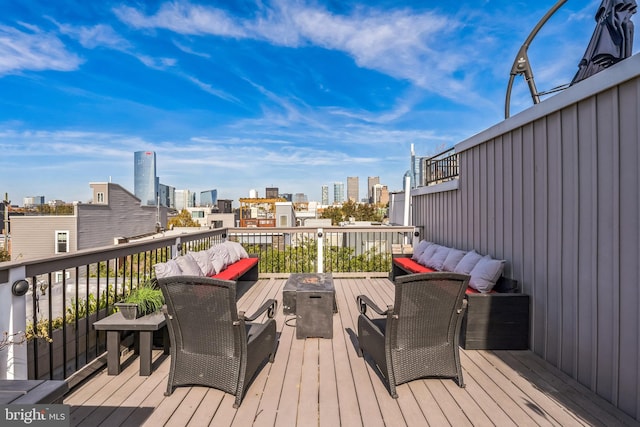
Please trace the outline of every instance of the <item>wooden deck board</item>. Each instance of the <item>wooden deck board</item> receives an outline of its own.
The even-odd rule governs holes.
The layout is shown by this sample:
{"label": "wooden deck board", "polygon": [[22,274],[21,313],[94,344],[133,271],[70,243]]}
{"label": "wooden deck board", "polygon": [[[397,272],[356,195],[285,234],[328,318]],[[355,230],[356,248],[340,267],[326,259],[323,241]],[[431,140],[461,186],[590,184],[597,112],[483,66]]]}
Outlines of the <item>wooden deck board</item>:
{"label": "wooden deck board", "polygon": [[276,298],[280,304],[276,317],[279,343],[274,364],[266,363],[249,387],[240,409],[232,408],[234,397],[218,390],[205,387],[177,387],[171,396],[164,396],[170,361],[160,350],[154,350],[154,371],[150,377],[138,376],[139,360],[134,356],[124,364],[120,376],[108,376],[105,368],[67,394],[63,403],[71,405],[71,425],[112,426],[250,426],[382,426],[543,425],[639,425],[635,421],[529,351],[460,351],[466,388],[459,388],[453,381],[444,379],[416,380],[398,387],[399,399],[392,399],[385,384],[368,358],[359,358],[356,353],[358,308],[354,297],[365,293],[382,307],[393,303],[393,285],[387,279],[335,278],[338,312],[333,318],[334,339],[311,338],[299,341],[295,336],[295,320],[286,325],[285,320],[296,318],[282,314],[282,291],[285,279],[260,279],[240,296],[239,308],[251,314],[265,299]]}

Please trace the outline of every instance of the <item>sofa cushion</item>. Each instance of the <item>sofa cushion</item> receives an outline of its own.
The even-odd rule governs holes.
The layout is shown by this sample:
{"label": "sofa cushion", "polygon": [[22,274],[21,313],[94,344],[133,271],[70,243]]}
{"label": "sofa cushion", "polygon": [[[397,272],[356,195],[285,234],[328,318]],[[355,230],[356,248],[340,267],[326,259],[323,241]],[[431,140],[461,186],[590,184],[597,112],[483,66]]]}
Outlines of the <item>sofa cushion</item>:
{"label": "sofa cushion", "polygon": [[434,272],[431,268],[426,267],[407,257],[397,257],[399,258],[394,258],[394,262],[398,265],[403,269],[412,273],[423,273]]}
{"label": "sofa cushion", "polygon": [[229,280],[236,280],[249,270],[259,262],[259,258],[244,258],[230,265],[225,269],[213,277],[220,279]]}
{"label": "sofa cushion", "polygon": [[239,259],[246,258],[250,257],[242,245],[240,243],[232,241],[226,241],[225,243],[231,252],[232,249],[237,254],[238,258]]}
{"label": "sofa cushion", "polygon": [[204,276],[208,276],[216,274],[215,270],[210,260],[209,255],[206,251],[200,251],[196,252],[187,252],[195,260],[198,265]]}
{"label": "sofa cushion", "polygon": [[487,293],[490,292],[501,275],[505,265],[506,261],[502,260],[492,259],[488,254],[479,260],[470,273],[471,277],[469,282],[469,286],[483,293]]}
{"label": "sofa cushion", "polygon": [[443,266],[443,270],[446,271],[453,272],[458,264],[466,254],[466,251],[460,250],[459,249],[451,248],[444,262]]}
{"label": "sofa cushion", "polygon": [[426,266],[428,262],[433,255],[440,246],[441,245],[435,244],[431,244],[424,250],[422,254],[418,260],[419,263]]}
{"label": "sofa cushion", "polygon": [[422,240],[416,246],[413,251],[413,256],[410,258],[417,262],[424,251],[427,247],[433,244],[433,243],[426,240]]}
{"label": "sofa cushion", "polygon": [[187,254],[175,258],[176,263],[178,264],[181,270],[184,275],[197,276],[202,276],[204,275],[198,264],[191,254],[187,252]]}
{"label": "sofa cushion", "polygon": [[212,263],[214,274],[218,274],[224,270],[226,266],[225,262],[222,256],[218,254],[211,255],[210,253],[210,259]]}
{"label": "sofa cushion", "polygon": [[471,250],[464,256],[456,266],[454,270],[455,273],[465,274],[469,275],[472,270],[482,257],[482,255],[478,254],[475,250]]}
{"label": "sofa cushion", "polygon": [[154,269],[156,278],[162,278],[172,276],[178,276],[183,274],[181,269],[176,261],[172,259],[164,263],[159,263],[154,265]]}
{"label": "sofa cushion", "polygon": [[214,265],[220,261],[213,261],[217,256],[222,262],[222,269],[226,268],[226,267],[232,263],[228,247],[222,244],[219,244],[214,246],[207,250],[210,256],[210,258],[214,264]]}
{"label": "sofa cushion", "polygon": [[443,268],[444,262],[451,248],[444,246],[438,246],[438,247],[430,258],[425,262],[425,266],[433,269],[440,272]]}

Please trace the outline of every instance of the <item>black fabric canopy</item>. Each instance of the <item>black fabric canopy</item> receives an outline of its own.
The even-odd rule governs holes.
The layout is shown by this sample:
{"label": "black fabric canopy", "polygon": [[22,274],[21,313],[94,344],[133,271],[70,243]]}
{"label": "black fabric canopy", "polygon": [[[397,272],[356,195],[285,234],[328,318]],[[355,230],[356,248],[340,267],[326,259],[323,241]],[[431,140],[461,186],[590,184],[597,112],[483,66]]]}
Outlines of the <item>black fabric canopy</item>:
{"label": "black fabric canopy", "polygon": [[637,5],[635,0],[603,0],[597,11],[595,17],[597,24],[583,57],[579,64],[579,69],[572,81],[572,85],[630,56],[632,51],[634,27],[631,17],[636,11]]}

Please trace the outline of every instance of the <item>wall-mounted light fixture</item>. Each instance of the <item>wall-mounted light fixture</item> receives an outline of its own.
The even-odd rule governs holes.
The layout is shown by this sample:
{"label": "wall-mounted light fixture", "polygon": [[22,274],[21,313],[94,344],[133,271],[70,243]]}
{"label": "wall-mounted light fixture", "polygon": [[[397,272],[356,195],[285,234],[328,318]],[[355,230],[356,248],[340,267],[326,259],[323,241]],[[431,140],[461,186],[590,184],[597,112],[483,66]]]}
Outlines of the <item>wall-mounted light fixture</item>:
{"label": "wall-mounted light fixture", "polygon": [[12,294],[16,296],[21,296],[25,295],[28,291],[30,286],[28,281],[24,279],[22,279],[14,282],[12,286]]}

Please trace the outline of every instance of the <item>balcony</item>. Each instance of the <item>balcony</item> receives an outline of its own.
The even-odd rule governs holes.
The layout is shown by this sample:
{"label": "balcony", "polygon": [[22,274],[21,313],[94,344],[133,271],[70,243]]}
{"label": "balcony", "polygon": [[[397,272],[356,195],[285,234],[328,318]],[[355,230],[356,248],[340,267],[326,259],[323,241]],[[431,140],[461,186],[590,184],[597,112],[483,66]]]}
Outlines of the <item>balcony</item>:
{"label": "balcony", "polygon": [[[470,425],[481,424],[508,425],[632,425],[636,421],[529,351],[462,351],[462,364],[467,387],[461,390],[452,380],[421,380],[398,386],[399,399],[393,400],[367,358],[358,358],[354,347],[357,312],[355,296],[364,292],[383,306],[393,301],[393,284],[387,279],[392,254],[419,238],[414,227],[383,227],[347,228],[332,227],[320,230],[299,228],[262,230],[222,229],[164,237],[22,263],[8,263],[0,266],[0,280],[4,292],[14,281],[25,278],[31,285],[27,296],[0,298],[3,313],[13,312],[15,324],[39,322],[54,342],[32,341],[25,346],[15,346],[2,362],[9,378],[65,379],[72,389],[62,401],[70,407],[72,425],[325,425]],[[232,409],[233,397],[206,387],[179,387],[168,397],[164,396],[170,359],[155,349],[152,376],[139,376],[139,358],[126,349],[124,369],[118,376],[107,376],[105,364],[105,337],[91,328],[92,321],[106,316],[117,294],[150,276],[153,263],[190,251],[204,249],[227,238],[242,242],[246,249],[261,256],[260,278],[256,283],[240,282],[242,290],[238,308],[249,312],[269,297],[282,302],[282,289],[289,272],[331,271],[335,277],[338,311],[333,320],[333,339],[295,339],[295,328],[288,326],[280,308],[276,317],[280,337],[275,362],[264,367],[251,385],[239,410]]]}

